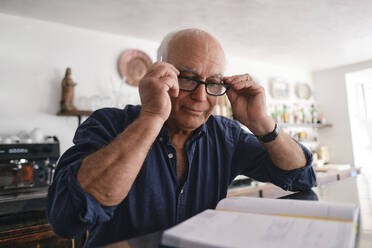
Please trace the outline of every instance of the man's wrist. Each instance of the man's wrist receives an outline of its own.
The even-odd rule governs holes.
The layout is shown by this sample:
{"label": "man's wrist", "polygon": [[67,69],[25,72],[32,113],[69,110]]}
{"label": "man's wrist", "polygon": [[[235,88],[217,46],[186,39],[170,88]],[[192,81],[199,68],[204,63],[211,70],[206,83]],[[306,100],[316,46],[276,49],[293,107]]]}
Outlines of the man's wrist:
{"label": "man's wrist", "polygon": [[254,135],[259,136],[263,136],[273,131],[275,127],[275,121],[270,117],[266,117],[266,118],[259,120],[261,121],[255,121],[248,124],[250,125],[246,125],[248,128]]}
{"label": "man's wrist", "polygon": [[256,134],[256,136],[261,142],[266,143],[270,142],[276,139],[276,138],[279,134],[280,130],[278,123],[275,123],[275,125],[274,129],[270,132],[266,134],[261,136],[257,136]]}
{"label": "man's wrist", "polygon": [[165,121],[163,118],[157,115],[151,114],[147,114],[141,113],[138,118],[137,121],[141,121],[152,125],[154,127],[160,127],[160,128],[164,125]]}

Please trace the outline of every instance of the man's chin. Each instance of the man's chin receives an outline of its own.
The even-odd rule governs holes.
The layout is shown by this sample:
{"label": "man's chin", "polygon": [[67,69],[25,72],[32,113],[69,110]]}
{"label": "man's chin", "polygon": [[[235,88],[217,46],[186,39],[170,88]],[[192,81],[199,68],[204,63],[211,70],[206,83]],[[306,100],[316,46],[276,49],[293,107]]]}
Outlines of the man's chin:
{"label": "man's chin", "polygon": [[188,118],[182,121],[182,119],[177,121],[179,126],[183,129],[192,130],[196,129],[205,123],[204,118],[200,117],[190,117]]}

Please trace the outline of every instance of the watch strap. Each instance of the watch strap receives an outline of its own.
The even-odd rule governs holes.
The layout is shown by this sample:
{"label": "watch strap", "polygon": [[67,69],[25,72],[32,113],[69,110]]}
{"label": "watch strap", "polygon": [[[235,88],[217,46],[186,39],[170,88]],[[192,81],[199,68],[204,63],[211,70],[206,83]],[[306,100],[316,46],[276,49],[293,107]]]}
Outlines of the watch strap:
{"label": "watch strap", "polygon": [[273,131],[265,135],[261,136],[256,136],[261,142],[266,143],[273,141],[278,135],[280,131],[280,127],[279,127],[278,123],[275,123],[275,126]]}

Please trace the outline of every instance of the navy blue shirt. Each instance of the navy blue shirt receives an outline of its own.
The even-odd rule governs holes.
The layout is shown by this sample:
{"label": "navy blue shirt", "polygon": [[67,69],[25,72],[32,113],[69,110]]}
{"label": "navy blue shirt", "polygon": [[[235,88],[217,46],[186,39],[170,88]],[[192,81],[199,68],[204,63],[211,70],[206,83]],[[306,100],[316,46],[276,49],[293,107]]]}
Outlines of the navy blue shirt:
{"label": "navy blue shirt", "polygon": [[83,159],[88,155],[108,144],[139,116],[140,106],[134,106],[128,105],[124,110],[112,108],[106,108],[94,112],[77,130],[73,141],[75,145],[66,151],[59,160],[53,183],[49,188],[47,200],[47,210],[48,218],[53,230],[62,237],[77,237],[89,229],[89,237],[84,247],[103,245],[168,228],[206,209],[215,208],[219,200],[226,197],[228,186],[236,176],[242,174],[260,181],[271,182],[287,190],[295,191],[308,190],[316,183],[316,176],[311,165],[312,159],[311,153],[302,146],[307,162],[305,167],[289,171],[282,170],[273,164],[267,152],[254,135],[243,130],[237,122],[220,116],[210,116],[206,123],[194,131],[192,135],[185,144],[188,166],[187,174],[184,184],[180,186],[177,178],[176,151],[172,145],[167,130],[163,127],[153,144],[132,187],[127,196],[119,205],[108,207],[100,205],[92,196],[83,191],[77,180],[77,172]]}

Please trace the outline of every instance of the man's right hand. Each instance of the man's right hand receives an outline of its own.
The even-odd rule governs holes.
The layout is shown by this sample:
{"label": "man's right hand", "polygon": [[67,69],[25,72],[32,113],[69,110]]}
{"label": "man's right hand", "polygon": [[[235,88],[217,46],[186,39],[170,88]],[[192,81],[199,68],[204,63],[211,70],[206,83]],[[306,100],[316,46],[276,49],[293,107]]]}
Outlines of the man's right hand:
{"label": "man's right hand", "polygon": [[178,79],[177,77],[180,72],[172,65],[168,63],[164,62],[156,62],[150,67],[148,71],[141,80],[139,84],[139,91],[142,107],[141,112],[141,116],[158,117],[164,122],[167,120],[171,111],[171,104],[170,95],[173,97],[177,97],[179,93]]}
{"label": "man's right hand", "polygon": [[[179,89],[177,76],[179,72],[173,65],[161,62],[157,62],[150,67],[149,70],[141,80],[139,86],[139,90],[142,106],[140,116],[129,125],[108,144],[102,148],[84,158],[77,174],[77,179],[84,191],[93,196],[98,202],[104,206],[114,206],[120,204],[127,196],[148,154],[164,123],[168,118],[171,111],[171,103],[170,96],[174,97],[178,97]],[[111,126],[105,126],[104,128],[110,128]]]}
{"label": "man's right hand", "polygon": [[133,184],[144,162],[149,151],[160,131],[164,123],[168,118],[171,111],[171,103],[170,96],[174,97],[178,97],[179,89],[177,76],[179,72],[173,65],[162,62],[158,62],[153,64],[145,75],[140,81],[139,86],[139,90],[142,106],[140,116],[128,126],[126,127],[124,131],[115,137],[115,139],[101,149],[85,157],[80,167],[77,175],[77,179],[84,191],[93,196],[98,202],[104,206],[114,206],[119,204],[125,199]]}

